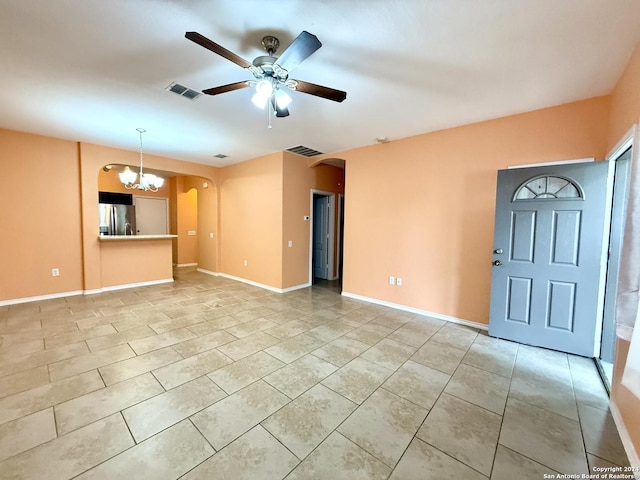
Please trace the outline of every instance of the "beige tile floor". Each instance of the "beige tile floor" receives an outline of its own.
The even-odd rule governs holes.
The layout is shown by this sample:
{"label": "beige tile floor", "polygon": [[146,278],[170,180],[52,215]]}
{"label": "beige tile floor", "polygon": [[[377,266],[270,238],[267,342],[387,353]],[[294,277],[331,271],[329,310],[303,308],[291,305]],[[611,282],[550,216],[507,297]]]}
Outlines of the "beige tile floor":
{"label": "beige tile floor", "polygon": [[341,297],[329,284],[282,294],[182,269],[172,284],[0,307],[0,479],[134,478],[139,479],[421,479],[541,479],[545,473],[583,474],[594,466],[627,465],[627,460],[608,408],[607,396],[591,360],[494,339],[473,329]]}

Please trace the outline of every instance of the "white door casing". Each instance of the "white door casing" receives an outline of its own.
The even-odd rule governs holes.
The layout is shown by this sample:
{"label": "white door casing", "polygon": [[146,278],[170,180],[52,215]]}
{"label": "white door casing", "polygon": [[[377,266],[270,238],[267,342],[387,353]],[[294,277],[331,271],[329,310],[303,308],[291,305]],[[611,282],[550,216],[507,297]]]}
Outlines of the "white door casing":
{"label": "white door casing", "polygon": [[336,194],[332,192],[310,189],[310,199],[309,210],[311,214],[309,220],[310,220],[309,255],[309,284],[313,284],[313,279],[315,275],[314,262],[314,236],[316,235],[315,228],[315,214],[314,216],[315,203],[314,196],[318,196],[325,197],[328,203],[327,208],[328,215],[326,220],[327,230],[327,245],[326,243],[327,269],[326,278],[330,280],[335,279],[334,264],[335,223],[335,200]]}
{"label": "white door casing", "polygon": [[324,279],[328,279],[328,222],[329,214],[328,210],[329,206],[328,197],[324,196],[318,196],[314,199],[313,222],[313,265],[314,277]]}

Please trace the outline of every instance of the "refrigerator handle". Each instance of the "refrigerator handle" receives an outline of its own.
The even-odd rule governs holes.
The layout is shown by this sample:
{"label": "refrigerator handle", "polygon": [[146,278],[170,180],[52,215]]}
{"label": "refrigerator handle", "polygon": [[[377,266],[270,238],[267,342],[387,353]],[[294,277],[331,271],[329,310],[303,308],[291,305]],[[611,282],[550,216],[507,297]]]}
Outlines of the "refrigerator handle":
{"label": "refrigerator handle", "polygon": [[110,228],[112,233],[110,234],[115,235],[117,235],[118,234],[117,229],[118,222],[117,213],[117,209],[112,205],[110,209],[111,211],[111,223]]}

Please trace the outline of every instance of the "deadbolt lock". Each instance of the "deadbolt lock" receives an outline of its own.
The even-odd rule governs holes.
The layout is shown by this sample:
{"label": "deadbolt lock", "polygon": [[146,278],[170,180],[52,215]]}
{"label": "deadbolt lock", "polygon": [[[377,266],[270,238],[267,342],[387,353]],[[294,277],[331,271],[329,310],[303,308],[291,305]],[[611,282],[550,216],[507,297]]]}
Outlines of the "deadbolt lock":
{"label": "deadbolt lock", "polygon": [[503,252],[503,250],[499,248],[494,250],[494,254],[502,254]]}

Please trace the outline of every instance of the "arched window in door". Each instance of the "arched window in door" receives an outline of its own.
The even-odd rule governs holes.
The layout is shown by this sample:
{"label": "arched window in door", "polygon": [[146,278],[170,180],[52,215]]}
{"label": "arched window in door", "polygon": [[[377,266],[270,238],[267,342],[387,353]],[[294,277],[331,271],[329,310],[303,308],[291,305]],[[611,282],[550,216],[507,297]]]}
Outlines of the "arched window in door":
{"label": "arched window in door", "polygon": [[514,195],[513,200],[563,199],[580,199],[584,198],[583,192],[579,185],[569,178],[556,176],[542,175],[529,179],[520,186],[516,191]]}

